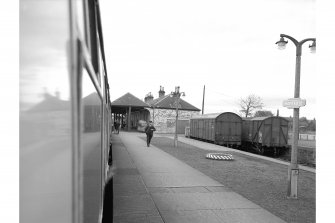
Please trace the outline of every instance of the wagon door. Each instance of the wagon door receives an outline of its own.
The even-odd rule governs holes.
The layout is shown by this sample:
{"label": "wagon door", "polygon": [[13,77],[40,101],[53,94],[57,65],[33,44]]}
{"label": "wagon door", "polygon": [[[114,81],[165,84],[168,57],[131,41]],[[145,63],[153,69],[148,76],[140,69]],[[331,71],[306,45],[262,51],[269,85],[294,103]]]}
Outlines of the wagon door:
{"label": "wagon door", "polygon": [[232,135],[234,131],[233,122],[234,117],[232,117],[232,115],[228,113],[224,113],[219,119],[219,121],[221,125],[220,134],[221,132],[221,138],[223,139],[223,143],[225,144],[229,144]]}
{"label": "wagon door", "polygon": [[234,139],[237,145],[240,145],[241,144],[242,136],[242,119],[240,117],[236,117],[235,124],[235,132]]}
{"label": "wagon door", "polygon": [[222,132],[223,126],[222,122],[216,119],[215,120],[215,142],[219,144],[223,144],[222,136],[223,136]]}
{"label": "wagon door", "polygon": [[249,120],[243,120],[242,123],[242,141],[251,141],[251,123],[253,123]]}
{"label": "wagon door", "polygon": [[261,144],[263,143],[263,127],[264,129],[263,121],[261,120],[252,120],[251,129],[252,143]]}
{"label": "wagon door", "polygon": [[228,114],[227,119],[229,120],[226,120],[228,127],[228,135],[226,136],[230,137],[228,139],[230,144],[235,144],[240,145],[241,141],[242,127],[242,119],[238,116],[236,114],[230,113],[232,114]]}
{"label": "wagon door", "polygon": [[[259,143],[263,144],[261,145],[271,146],[273,142],[274,142],[276,137],[272,137],[276,135],[275,132],[278,132],[278,128],[277,129],[275,125],[276,124],[275,119],[271,118],[267,119],[266,118],[263,122],[263,126],[262,126],[260,131],[259,132]],[[278,124],[277,123],[277,128],[278,126]]]}
{"label": "wagon door", "polygon": [[224,118],[220,119],[219,124],[220,122],[220,135],[223,140],[223,144],[228,143],[231,130],[229,120],[228,122],[226,115]]}
{"label": "wagon door", "polygon": [[280,120],[280,124],[279,139],[278,141],[279,145],[277,146],[283,147],[287,147],[288,141],[288,121],[282,118]]}

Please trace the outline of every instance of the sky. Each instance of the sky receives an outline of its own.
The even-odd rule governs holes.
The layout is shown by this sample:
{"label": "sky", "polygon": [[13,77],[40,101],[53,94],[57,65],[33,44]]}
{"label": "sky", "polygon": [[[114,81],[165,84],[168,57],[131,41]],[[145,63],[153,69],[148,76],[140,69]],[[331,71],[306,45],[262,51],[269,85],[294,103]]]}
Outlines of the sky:
{"label": "sky", "polygon": [[[111,89],[111,97],[112,101],[129,92],[142,100],[149,91],[157,99],[160,86],[164,87],[166,94],[171,93],[177,85],[187,95],[182,99],[201,109],[202,103],[203,87],[206,86],[204,112],[209,113],[227,111],[239,112],[240,108],[238,104],[240,99],[254,94],[262,98],[265,105],[263,109],[272,111],[275,115],[278,109],[281,116],[293,116],[293,110],[281,106],[283,101],[294,96],[295,64],[295,45],[289,41],[285,50],[279,50],[275,44],[279,39],[280,34],[290,35],[299,41],[308,38],[316,38],[316,13],[315,0],[256,0],[252,1],[244,0],[227,1],[213,0],[206,1],[192,0],[174,0],[166,1],[148,0],[138,1],[134,0],[124,1],[100,0],[107,67]],[[316,72],[316,54],[311,54],[308,46],[312,42],[308,42],[303,45],[301,68],[300,97],[307,100],[306,106],[300,109],[300,117],[315,118],[316,110],[315,80]]]}

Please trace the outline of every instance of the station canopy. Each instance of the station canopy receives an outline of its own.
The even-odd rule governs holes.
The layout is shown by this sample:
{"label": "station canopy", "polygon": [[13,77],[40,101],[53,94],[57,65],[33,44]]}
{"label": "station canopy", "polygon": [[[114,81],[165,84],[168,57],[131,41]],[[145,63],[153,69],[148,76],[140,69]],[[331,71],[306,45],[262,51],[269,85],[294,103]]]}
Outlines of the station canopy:
{"label": "station canopy", "polygon": [[112,102],[111,101],[111,105],[112,113],[121,114],[126,114],[128,110],[130,106],[131,108],[131,112],[133,112],[141,110],[145,108],[150,107],[148,104],[136,97],[130,93],[126,93],[126,94],[117,99]]}

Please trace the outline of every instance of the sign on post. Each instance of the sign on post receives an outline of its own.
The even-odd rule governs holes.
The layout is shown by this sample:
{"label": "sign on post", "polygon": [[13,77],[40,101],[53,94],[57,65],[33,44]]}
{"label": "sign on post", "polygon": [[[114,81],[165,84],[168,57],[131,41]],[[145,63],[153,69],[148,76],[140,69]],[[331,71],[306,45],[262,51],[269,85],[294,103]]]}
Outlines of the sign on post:
{"label": "sign on post", "polygon": [[294,108],[298,108],[302,107],[306,105],[306,101],[305,99],[297,98],[290,98],[290,99],[283,101],[283,106],[288,108],[290,109]]}

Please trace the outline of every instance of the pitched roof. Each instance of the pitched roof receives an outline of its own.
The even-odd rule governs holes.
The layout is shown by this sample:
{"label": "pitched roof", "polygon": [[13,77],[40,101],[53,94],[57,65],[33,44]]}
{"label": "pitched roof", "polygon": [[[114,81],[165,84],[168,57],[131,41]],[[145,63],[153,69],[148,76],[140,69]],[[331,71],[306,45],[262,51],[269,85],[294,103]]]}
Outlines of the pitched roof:
{"label": "pitched roof", "polygon": [[149,107],[149,105],[133,95],[128,92],[129,93],[127,93],[119,98],[115,100],[111,103],[111,106],[122,106],[129,107],[127,106],[138,107]]}
{"label": "pitched roof", "polygon": [[[161,97],[153,100],[153,101],[148,102],[149,105],[156,108],[170,109],[174,109],[176,108],[175,103],[175,98],[171,97],[168,95]],[[179,109],[182,110],[196,111],[200,111],[201,110],[192,105],[180,98]]]}
{"label": "pitched roof", "polygon": [[86,105],[101,105],[101,101],[99,95],[95,92],[93,93],[92,93],[83,98],[83,104]]}
{"label": "pitched roof", "polygon": [[44,100],[39,103],[27,111],[30,112],[39,112],[54,111],[69,110],[70,106],[70,105],[69,101],[60,100],[60,99],[54,96],[47,93],[44,96]]}

